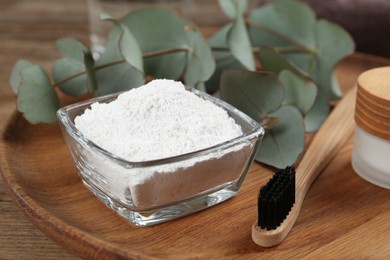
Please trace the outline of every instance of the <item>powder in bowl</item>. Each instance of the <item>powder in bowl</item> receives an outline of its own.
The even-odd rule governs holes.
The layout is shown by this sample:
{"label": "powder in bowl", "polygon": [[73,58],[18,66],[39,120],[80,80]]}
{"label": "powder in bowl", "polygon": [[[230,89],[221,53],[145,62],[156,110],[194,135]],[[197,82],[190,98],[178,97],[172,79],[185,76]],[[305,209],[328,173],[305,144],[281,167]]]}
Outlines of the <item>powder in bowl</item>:
{"label": "powder in bowl", "polygon": [[241,127],[229,116],[225,110],[209,101],[205,100],[186,90],[181,82],[163,79],[161,80],[154,80],[144,86],[122,93],[117,99],[108,104],[95,103],[91,105],[91,109],[87,109],[84,114],[75,118],[75,125],[85,136],[106,150],[126,160],[136,162],[153,160],[171,157],[207,148],[232,139],[242,134]]}

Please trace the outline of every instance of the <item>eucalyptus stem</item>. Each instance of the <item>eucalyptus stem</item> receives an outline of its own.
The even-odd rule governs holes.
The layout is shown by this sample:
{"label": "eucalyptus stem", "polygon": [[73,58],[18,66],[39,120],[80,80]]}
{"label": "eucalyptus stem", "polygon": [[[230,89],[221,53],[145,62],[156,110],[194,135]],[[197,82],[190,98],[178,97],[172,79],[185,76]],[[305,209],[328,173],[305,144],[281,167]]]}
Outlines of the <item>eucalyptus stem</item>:
{"label": "eucalyptus stem", "polygon": [[[277,47],[273,48],[275,50],[279,53],[313,53],[307,49],[308,48],[294,47]],[[217,52],[230,52],[230,49],[227,47],[211,47],[212,51]],[[252,50],[253,53],[258,53],[261,51],[261,47],[253,47]]]}
{"label": "eucalyptus stem", "polygon": [[190,50],[187,48],[175,48],[171,49],[163,50],[151,52],[143,54],[143,58],[148,58],[157,56],[167,54],[181,52],[187,52]]}
{"label": "eucalyptus stem", "polygon": [[[187,48],[174,48],[172,49],[168,49],[145,53],[141,56],[144,58],[149,58],[162,55],[180,52],[187,52],[190,50]],[[98,66],[95,67],[95,71],[126,62],[125,58],[120,60],[108,63]],[[54,86],[58,86],[68,81],[78,77],[82,75],[86,74],[86,70],[81,72],[77,73],[66,78],[58,82],[56,82]]]}
{"label": "eucalyptus stem", "polygon": [[260,30],[262,30],[275,36],[298,47],[307,52],[314,54],[316,54],[317,51],[315,49],[308,47],[297,41],[280,33],[269,28],[261,24],[255,22],[247,18],[245,20],[246,24]]}

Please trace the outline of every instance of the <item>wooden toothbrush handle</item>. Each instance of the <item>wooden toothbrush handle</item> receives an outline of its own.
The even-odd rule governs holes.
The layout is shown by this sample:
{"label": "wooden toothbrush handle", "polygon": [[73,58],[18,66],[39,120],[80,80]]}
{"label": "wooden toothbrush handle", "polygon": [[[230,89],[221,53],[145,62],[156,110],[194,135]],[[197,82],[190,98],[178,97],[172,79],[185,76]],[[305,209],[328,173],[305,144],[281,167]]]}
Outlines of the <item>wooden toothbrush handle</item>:
{"label": "wooden toothbrush handle", "polygon": [[266,230],[259,227],[257,222],[252,225],[252,238],[255,243],[264,247],[271,247],[277,245],[283,241],[288,234],[295,223],[300,211],[305,196],[312,183],[327,165],[336,155],[352,134],[354,130],[354,114],[356,94],[356,88],[352,88],[337,105],[316,134],[297,168],[296,177],[296,196],[294,205],[282,224],[274,230]]}
{"label": "wooden toothbrush handle", "polygon": [[336,106],[314,137],[297,168],[296,181],[296,202],[302,202],[306,194],[312,183],[345,144],[353,133],[355,125],[354,120],[354,113],[356,97],[356,87],[355,87],[347,93]]}

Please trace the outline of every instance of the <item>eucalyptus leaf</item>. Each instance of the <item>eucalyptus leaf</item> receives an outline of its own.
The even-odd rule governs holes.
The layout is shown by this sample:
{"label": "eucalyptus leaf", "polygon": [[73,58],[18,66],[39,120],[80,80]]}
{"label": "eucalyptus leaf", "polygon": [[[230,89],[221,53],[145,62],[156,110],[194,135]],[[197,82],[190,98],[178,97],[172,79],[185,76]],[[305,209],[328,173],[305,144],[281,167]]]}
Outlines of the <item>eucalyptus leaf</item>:
{"label": "eucalyptus leaf", "polygon": [[86,68],[86,67],[93,63],[92,55],[89,61],[85,62],[85,53],[89,53],[89,50],[80,42],[73,38],[64,38],[57,41],[56,45],[65,57],[56,61],[53,66],[52,75],[54,81],[61,91],[70,96],[78,96],[83,95],[89,92],[92,93],[96,88],[96,81],[92,80],[92,74],[94,69],[92,64],[92,67]]}
{"label": "eucalyptus leaf", "polygon": [[110,15],[103,13],[101,15],[101,19],[106,20],[113,22],[114,26],[114,30],[119,30],[120,34],[118,44],[121,55],[126,61],[128,63],[143,73],[143,61],[142,52],[136,40],[133,35],[130,31],[128,27],[127,27],[118,20],[114,19]]}
{"label": "eucalyptus leaf", "polygon": [[143,74],[130,65],[126,63],[122,63],[120,64],[112,65],[96,71],[96,76],[98,83],[98,95],[104,95],[127,90],[141,86],[145,83]]}
{"label": "eucalyptus leaf", "polygon": [[16,62],[11,72],[9,79],[9,83],[13,92],[17,95],[18,91],[21,81],[21,71],[26,68],[33,66],[33,64],[27,60],[21,59]]}
{"label": "eucalyptus leaf", "polygon": [[313,106],[308,112],[305,116],[305,119],[304,117],[306,131],[311,132],[317,131],[325,120],[329,114],[330,108],[328,101],[328,98],[326,94],[322,89],[323,88],[317,88],[318,92]]}
{"label": "eucalyptus leaf", "polygon": [[255,120],[260,122],[264,116],[280,107],[284,98],[284,92],[283,87],[276,77],[272,74],[259,72],[252,72],[244,70],[226,70],[221,74],[220,94],[221,98],[245,113]]}
{"label": "eucalyptus leaf", "polygon": [[254,9],[249,16],[250,21],[254,22],[250,28],[250,33],[254,46],[296,47],[301,47],[309,49],[315,43],[314,36],[314,31],[316,22],[314,13],[307,4],[293,0],[275,0],[263,7]]}
{"label": "eucalyptus leaf", "polygon": [[188,23],[184,20],[180,18],[175,14],[167,10],[158,8],[150,8],[129,13],[121,20],[123,24],[127,26],[133,34],[144,54],[173,49],[182,50],[176,52],[145,59],[145,73],[156,78],[163,78],[178,79],[183,74],[185,67],[188,48],[187,39],[185,28]]}
{"label": "eucalyptus leaf", "polygon": [[207,91],[210,93],[214,93],[218,90],[220,82],[220,77],[222,73],[225,69],[243,69],[243,68],[242,64],[237,61],[232,55],[228,55],[223,58],[220,58],[216,65],[216,67],[215,72],[209,80],[205,83]]}
{"label": "eucalyptus leaf", "polygon": [[[188,21],[177,16],[175,13],[165,9],[157,8],[150,8],[129,13],[122,19],[122,23],[128,27],[137,41],[145,57],[145,73],[156,78],[163,78],[178,79],[186,72],[184,76],[187,83],[193,85],[200,81],[204,81],[210,77],[214,71],[215,65],[210,62],[212,59],[211,51],[204,39],[195,26]],[[194,72],[188,71],[192,69],[196,70]],[[156,54],[151,56],[151,53]]]}
{"label": "eucalyptus leaf", "polygon": [[231,19],[233,19],[239,15],[241,16],[244,15],[248,7],[248,1],[246,0],[218,0],[219,4],[219,5],[225,14],[225,15]]}
{"label": "eucalyptus leaf", "polygon": [[236,6],[234,2],[236,2],[233,0],[218,0],[219,4],[219,5],[224,13],[225,13],[225,15],[231,19],[234,19],[236,16]]}
{"label": "eucalyptus leaf", "polygon": [[233,23],[229,23],[223,27],[211,37],[209,38],[208,42],[211,47],[214,47],[220,49],[217,51],[213,51],[212,55],[213,55],[214,59],[216,62],[216,66],[215,71],[209,80],[205,83],[207,91],[210,93],[214,93],[218,90],[220,81],[220,76],[223,71],[228,68],[235,68],[239,69],[244,68],[242,64],[235,59],[228,49],[227,40],[227,35]]}
{"label": "eucalyptus leaf", "polygon": [[321,19],[317,24],[315,32],[316,32],[316,38],[318,45],[318,55],[316,55],[313,64],[313,68],[310,74],[317,83],[322,86],[331,99],[338,99],[341,95],[341,91],[338,83],[334,75],[334,71],[335,67],[340,60],[353,53],[354,49],[354,42],[348,33],[343,29],[337,25]]}
{"label": "eucalyptus leaf", "polygon": [[273,73],[278,74],[282,71],[284,70],[288,70],[294,73],[295,74],[305,78],[310,79],[310,77],[303,71],[299,68],[290,63],[287,59],[277,52],[273,48],[267,47],[261,47],[261,48],[258,54],[258,57],[261,64],[262,68]]}
{"label": "eucalyptus leaf", "polygon": [[82,43],[77,40],[73,38],[62,38],[64,39],[57,40],[56,45],[57,47],[65,57],[68,57],[76,60],[82,63],[84,60],[84,54],[87,50],[87,49]]}
{"label": "eucalyptus leaf", "polygon": [[68,95],[73,96],[79,96],[88,93],[87,80],[87,76],[85,72],[85,66],[83,62],[79,62],[78,60],[66,57],[56,61],[53,66],[52,75],[54,81],[61,91]]}
{"label": "eucalyptus leaf", "polygon": [[136,87],[143,85],[145,81],[143,73],[125,61],[119,49],[119,43],[121,36],[121,30],[117,29],[111,33],[109,42],[104,52],[95,64],[95,74],[98,85],[97,94],[100,95],[104,95],[121,91],[129,90]]}
{"label": "eucalyptus leaf", "polygon": [[302,114],[306,114],[313,106],[316,99],[318,90],[316,86],[313,82],[305,80],[299,77],[288,70],[285,70],[280,73],[278,77],[284,87],[285,93],[285,97],[284,104],[291,105],[297,108]]}
{"label": "eucalyptus leaf", "polygon": [[284,168],[287,166],[293,165],[303,151],[304,147],[305,132],[303,120],[301,113],[294,107],[290,106],[284,106],[273,112],[268,115],[278,119],[277,122],[271,130],[266,130],[262,143],[256,155],[255,159],[260,162],[279,168]]}
{"label": "eucalyptus leaf", "polygon": [[[285,70],[289,70],[306,82],[311,82],[311,79],[303,72],[300,69],[293,65],[287,60],[273,49],[265,47],[260,50],[259,57],[260,60],[264,69],[271,71],[277,75]],[[321,86],[316,85],[317,91],[314,103],[308,112],[306,109],[301,109],[301,113],[305,110],[305,123],[306,131],[312,132],[318,130],[318,129],[326,118],[329,112],[328,98]],[[283,84],[286,86],[286,83]]]}
{"label": "eucalyptus leaf", "polygon": [[272,46],[285,56],[289,62],[298,67],[308,75],[319,85],[323,87],[328,96],[333,99],[339,97],[340,92],[337,82],[332,74],[336,64],[343,58],[352,53],[354,48],[352,38],[342,29],[338,26],[329,22],[321,20],[317,21],[312,10],[305,4],[299,1],[291,0],[276,0],[270,4],[256,10],[252,12],[249,18],[250,22],[250,33],[254,46]]}
{"label": "eucalyptus leaf", "polygon": [[100,56],[98,60],[95,61],[95,66],[98,67],[109,66],[110,64],[125,63],[127,63],[126,62],[121,53],[119,47],[119,43],[122,32],[122,29],[119,27],[114,27],[112,31],[110,32],[108,42],[106,47],[104,51]]}
{"label": "eucalyptus leaf", "polygon": [[126,26],[122,26],[123,32],[120,39],[119,44],[119,48],[121,52],[127,63],[128,63],[140,71],[143,72],[143,61],[142,52],[137,42],[134,37]]}
{"label": "eucalyptus leaf", "polygon": [[187,65],[184,76],[185,83],[190,86],[194,86],[200,82],[204,82],[210,78],[215,70],[215,62],[212,55],[211,50],[207,43],[204,40],[198,28],[194,27],[195,28],[189,28],[186,33],[188,40],[188,44],[192,47],[187,54]]}
{"label": "eucalyptus leaf", "polygon": [[46,72],[39,65],[35,65],[26,68],[21,71],[21,82],[17,99],[17,106],[19,111],[23,113],[25,118],[32,124],[43,123],[55,123],[57,119],[56,116],[56,112],[60,106],[58,97],[54,89]]}
{"label": "eucalyptus leaf", "polygon": [[251,43],[249,37],[243,16],[239,15],[236,18],[231,28],[228,33],[227,38],[227,42],[230,50],[233,56],[243,65],[249,70],[255,70],[255,66]]}
{"label": "eucalyptus leaf", "polygon": [[218,31],[208,39],[208,44],[212,47],[214,47],[224,49],[223,51],[218,51],[214,53],[218,54],[225,54],[225,55],[230,53],[230,51],[225,49],[228,47],[227,40],[227,36],[229,31],[231,30],[233,23],[229,23],[224,26]]}

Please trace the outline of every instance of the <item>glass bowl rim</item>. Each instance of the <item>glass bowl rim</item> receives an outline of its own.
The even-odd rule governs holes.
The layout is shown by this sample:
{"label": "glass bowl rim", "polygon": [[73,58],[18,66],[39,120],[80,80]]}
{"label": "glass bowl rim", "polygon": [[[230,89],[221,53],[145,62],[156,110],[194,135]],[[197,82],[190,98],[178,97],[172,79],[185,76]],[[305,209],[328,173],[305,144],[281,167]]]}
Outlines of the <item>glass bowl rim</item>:
{"label": "glass bowl rim", "polygon": [[257,122],[236,108],[226,102],[194,88],[186,87],[186,89],[222,108],[226,111],[236,115],[252,127],[250,131],[237,137],[204,149],[194,151],[187,153],[169,157],[146,161],[129,161],[108,151],[89,139],[80,132],[70,118],[68,112],[78,108],[90,105],[96,102],[113,101],[118,96],[126,91],[119,92],[98,97],[92,98],[71,104],[58,109],[57,116],[61,125],[65,128],[66,132],[74,139],[89,147],[94,151],[103,155],[125,167],[148,167],[183,161],[194,157],[206,155],[216,150],[220,150],[221,151],[232,147],[244,141],[256,137],[259,139],[263,137],[265,132],[264,128]]}

